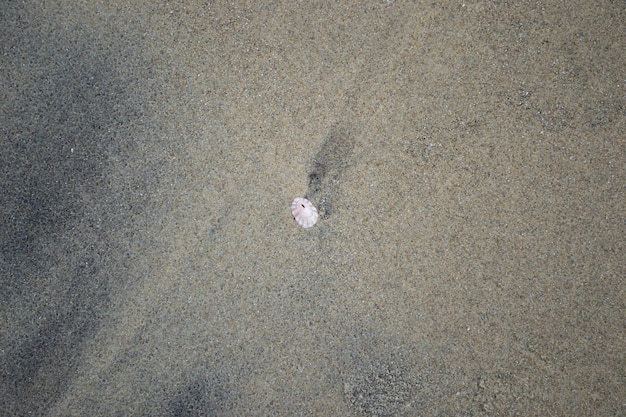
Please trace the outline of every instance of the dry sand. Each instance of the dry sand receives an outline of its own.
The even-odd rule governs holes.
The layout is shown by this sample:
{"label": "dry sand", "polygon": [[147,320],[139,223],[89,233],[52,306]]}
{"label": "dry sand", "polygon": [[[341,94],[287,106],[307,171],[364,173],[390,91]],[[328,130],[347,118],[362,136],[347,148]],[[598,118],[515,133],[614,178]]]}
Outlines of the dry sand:
{"label": "dry sand", "polygon": [[[348,2],[116,2],[48,1],[5,2],[0,6],[1,256],[0,414],[8,416],[370,416],[626,416],[626,202],[626,4],[622,1],[468,1],[404,2]],[[321,219],[313,229],[301,230],[289,215],[292,198],[306,195],[320,207]]]}

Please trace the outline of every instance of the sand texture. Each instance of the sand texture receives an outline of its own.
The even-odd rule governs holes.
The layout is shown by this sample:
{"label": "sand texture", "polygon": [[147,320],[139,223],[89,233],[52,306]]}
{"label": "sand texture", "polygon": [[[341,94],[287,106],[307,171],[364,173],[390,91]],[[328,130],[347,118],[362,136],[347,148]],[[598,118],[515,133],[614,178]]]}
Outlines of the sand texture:
{"label": "sand texture", "polygon": [[[626,414],[626,5],[622,0],[528,1],[249,1],[52,1],[2,1],[0,27],[0,416],[622,416]],[[307,197],[319,208],[319,222],[308,231],[298,227],[290,214],[290,203],[297,196]]]}

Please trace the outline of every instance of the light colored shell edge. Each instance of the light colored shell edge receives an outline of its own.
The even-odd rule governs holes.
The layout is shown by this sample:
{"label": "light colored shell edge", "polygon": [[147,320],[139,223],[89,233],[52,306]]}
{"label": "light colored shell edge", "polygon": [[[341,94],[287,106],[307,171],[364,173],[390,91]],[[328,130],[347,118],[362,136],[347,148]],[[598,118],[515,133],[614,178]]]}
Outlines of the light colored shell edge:
{"label": "light colored shell edge", "polygon": [[[314,205],[307,199],[299,197],[294,199],[291,206],[292,215],[298,224],[299,225],[304,228],[311,228],[316,224],[319,217],[318,212]],[[308,207],[302,209],[298,209],[298,204],[304,204]],[[297,211],[304,211],[309,215],[298,215]]]}

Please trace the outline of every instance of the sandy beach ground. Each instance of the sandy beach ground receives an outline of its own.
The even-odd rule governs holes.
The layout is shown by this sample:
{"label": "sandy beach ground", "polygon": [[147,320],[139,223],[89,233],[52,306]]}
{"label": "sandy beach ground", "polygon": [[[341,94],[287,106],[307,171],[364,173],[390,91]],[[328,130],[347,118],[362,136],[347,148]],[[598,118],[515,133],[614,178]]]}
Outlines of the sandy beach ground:
{"label": "sandy beach ground", "polygon": [[[0,297],[0,415],[16,416],[626,416],[626,3],[622,1],[361,1],[285,2],[135,1],[5,1],[0,7]],[[298,227],[289,213],[292,199],[305,195],[319,207],[320,221],[310,231]]]}

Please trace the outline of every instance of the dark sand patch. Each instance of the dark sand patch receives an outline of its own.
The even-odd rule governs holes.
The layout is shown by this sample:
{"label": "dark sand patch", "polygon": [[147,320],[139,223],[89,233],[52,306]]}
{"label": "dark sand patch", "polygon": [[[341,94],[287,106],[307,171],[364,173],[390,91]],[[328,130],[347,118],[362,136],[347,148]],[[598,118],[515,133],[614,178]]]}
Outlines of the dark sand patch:
{"label": "dark sand patch", "polygon": [[83,343],[94,338],[113,301],[137,278],[136,261],[146,262],[144,248],[159,246],[146,230],[151,204],[145,189],[157,186],[159,176],[151,173],[159,161],[141,161],[141,140],[136,140],[134,130],[142,121],[146,108],[141,92],[135,90],[137,79],[147,76],[136,59],[137,50],[116,33],[99,32],[95,27],[74,31],[72,20],[57,19],[19,4],[2,6],[3,102],[0,116],[2,181],[0,257],[2,308],[1,392],[3,415],[43,415],[65,392],[76,369],[80,366]]}
{"label": "dark sand patch", "polygon": [[317,203],[321,218],[325,219],[329,218],[333,211],[333,197],[337,193],[340,182],[345,170],[349,167],[349,162],[355,142],[354,134],[348,127],[342,126],[333,126],[329,134],[322,143],[321,147],[313,159],[313,167],[309,174],[309,186],[306,197]]}

